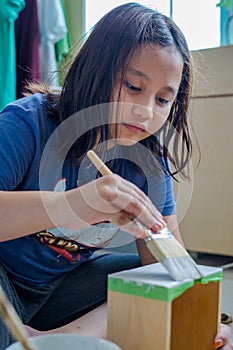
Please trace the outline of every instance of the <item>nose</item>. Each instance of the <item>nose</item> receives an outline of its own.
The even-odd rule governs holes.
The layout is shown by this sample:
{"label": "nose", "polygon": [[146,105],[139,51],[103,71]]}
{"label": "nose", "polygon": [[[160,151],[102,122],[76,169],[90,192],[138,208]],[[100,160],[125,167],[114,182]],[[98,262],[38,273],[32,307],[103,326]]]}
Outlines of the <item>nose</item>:
{"label": "nose", "polygon": [[132,109],[133,113],[133,115],[139,118],[145,120],[154,118],[153,117],[153,115],[154,113],[152,104],[147,103],[149,104],[146,105],[134,104]]}

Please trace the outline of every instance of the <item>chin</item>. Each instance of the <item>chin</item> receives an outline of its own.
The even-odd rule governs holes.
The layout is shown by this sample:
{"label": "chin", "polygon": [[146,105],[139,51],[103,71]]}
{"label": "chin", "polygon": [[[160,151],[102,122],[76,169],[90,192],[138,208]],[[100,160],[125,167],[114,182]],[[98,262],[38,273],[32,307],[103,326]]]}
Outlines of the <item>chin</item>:
{"label": "chin", "polygon": [[122,139],[118,138],[117,140],[117,144],[119,145],[126,146],[130,146],[134,145],[139,142],[139,140],[129,139]]}

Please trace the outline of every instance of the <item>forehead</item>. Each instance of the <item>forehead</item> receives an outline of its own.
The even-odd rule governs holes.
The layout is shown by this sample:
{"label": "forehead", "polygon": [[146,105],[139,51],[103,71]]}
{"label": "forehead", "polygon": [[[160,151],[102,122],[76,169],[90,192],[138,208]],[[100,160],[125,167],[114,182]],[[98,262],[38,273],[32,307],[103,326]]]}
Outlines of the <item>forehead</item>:
{"label": "forehead", "polygon": [[146,80],[160,79],[161,78],[165,79],[169,77],[174,80],[181,80],[182,73],[183,69],[183,59],[180,53],[175,46],[164,47],[151,45],[147,45],[138,48],[135,50],[129,62],[126,69],[127,74],[134,75]]}

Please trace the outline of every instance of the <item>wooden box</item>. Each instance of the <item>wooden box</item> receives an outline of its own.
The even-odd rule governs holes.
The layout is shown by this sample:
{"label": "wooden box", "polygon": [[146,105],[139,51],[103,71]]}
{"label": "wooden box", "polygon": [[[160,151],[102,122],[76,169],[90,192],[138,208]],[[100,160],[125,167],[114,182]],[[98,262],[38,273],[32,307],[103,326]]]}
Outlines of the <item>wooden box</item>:
{"label": "wooden box", "polygon": [[222,269],[198,265],[205,277],[200,280],[195,281],[191,279],[187,279],[183,281],[173,281],[166,270],[160,263],[154,264],[130,270],[120,272],[109,275],[108,282],[108,339],[119,345],[124,350],[179,350],[183,349],[190,350],[214,350],[214,338],[217,333],[220,320],[220,312],[219,308],[221,291]]}

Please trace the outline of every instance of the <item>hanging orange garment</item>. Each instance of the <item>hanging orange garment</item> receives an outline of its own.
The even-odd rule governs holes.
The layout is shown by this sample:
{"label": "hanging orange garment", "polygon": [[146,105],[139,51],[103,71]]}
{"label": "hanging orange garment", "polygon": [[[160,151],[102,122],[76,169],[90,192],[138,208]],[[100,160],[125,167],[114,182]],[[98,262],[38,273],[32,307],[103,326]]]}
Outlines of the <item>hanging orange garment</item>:
{"label": "hanging orange garment", "polygon": [[25,85],[29,82],[34,82],[39,81],[40,76],[39,71],[39,36],[38,19],[37,0],[25,0],[26,5],[22,12],[20,13],[18,18],[15,23],[15,30],[16,52],[16,74],[17,78],[16,85],[16,98],[22,97]]}
{"label": "hanging orange garment", "polygon": [[8,103],[16,99],[16,65],[15,42],[15,35],[14,31],[15,21],[17,19],[18,15],[23,9],[25,5],[25,0],[0,0],[0,45],[2,54],[0,56],[0,87],[1,91],[0,98],[0,110]]}

